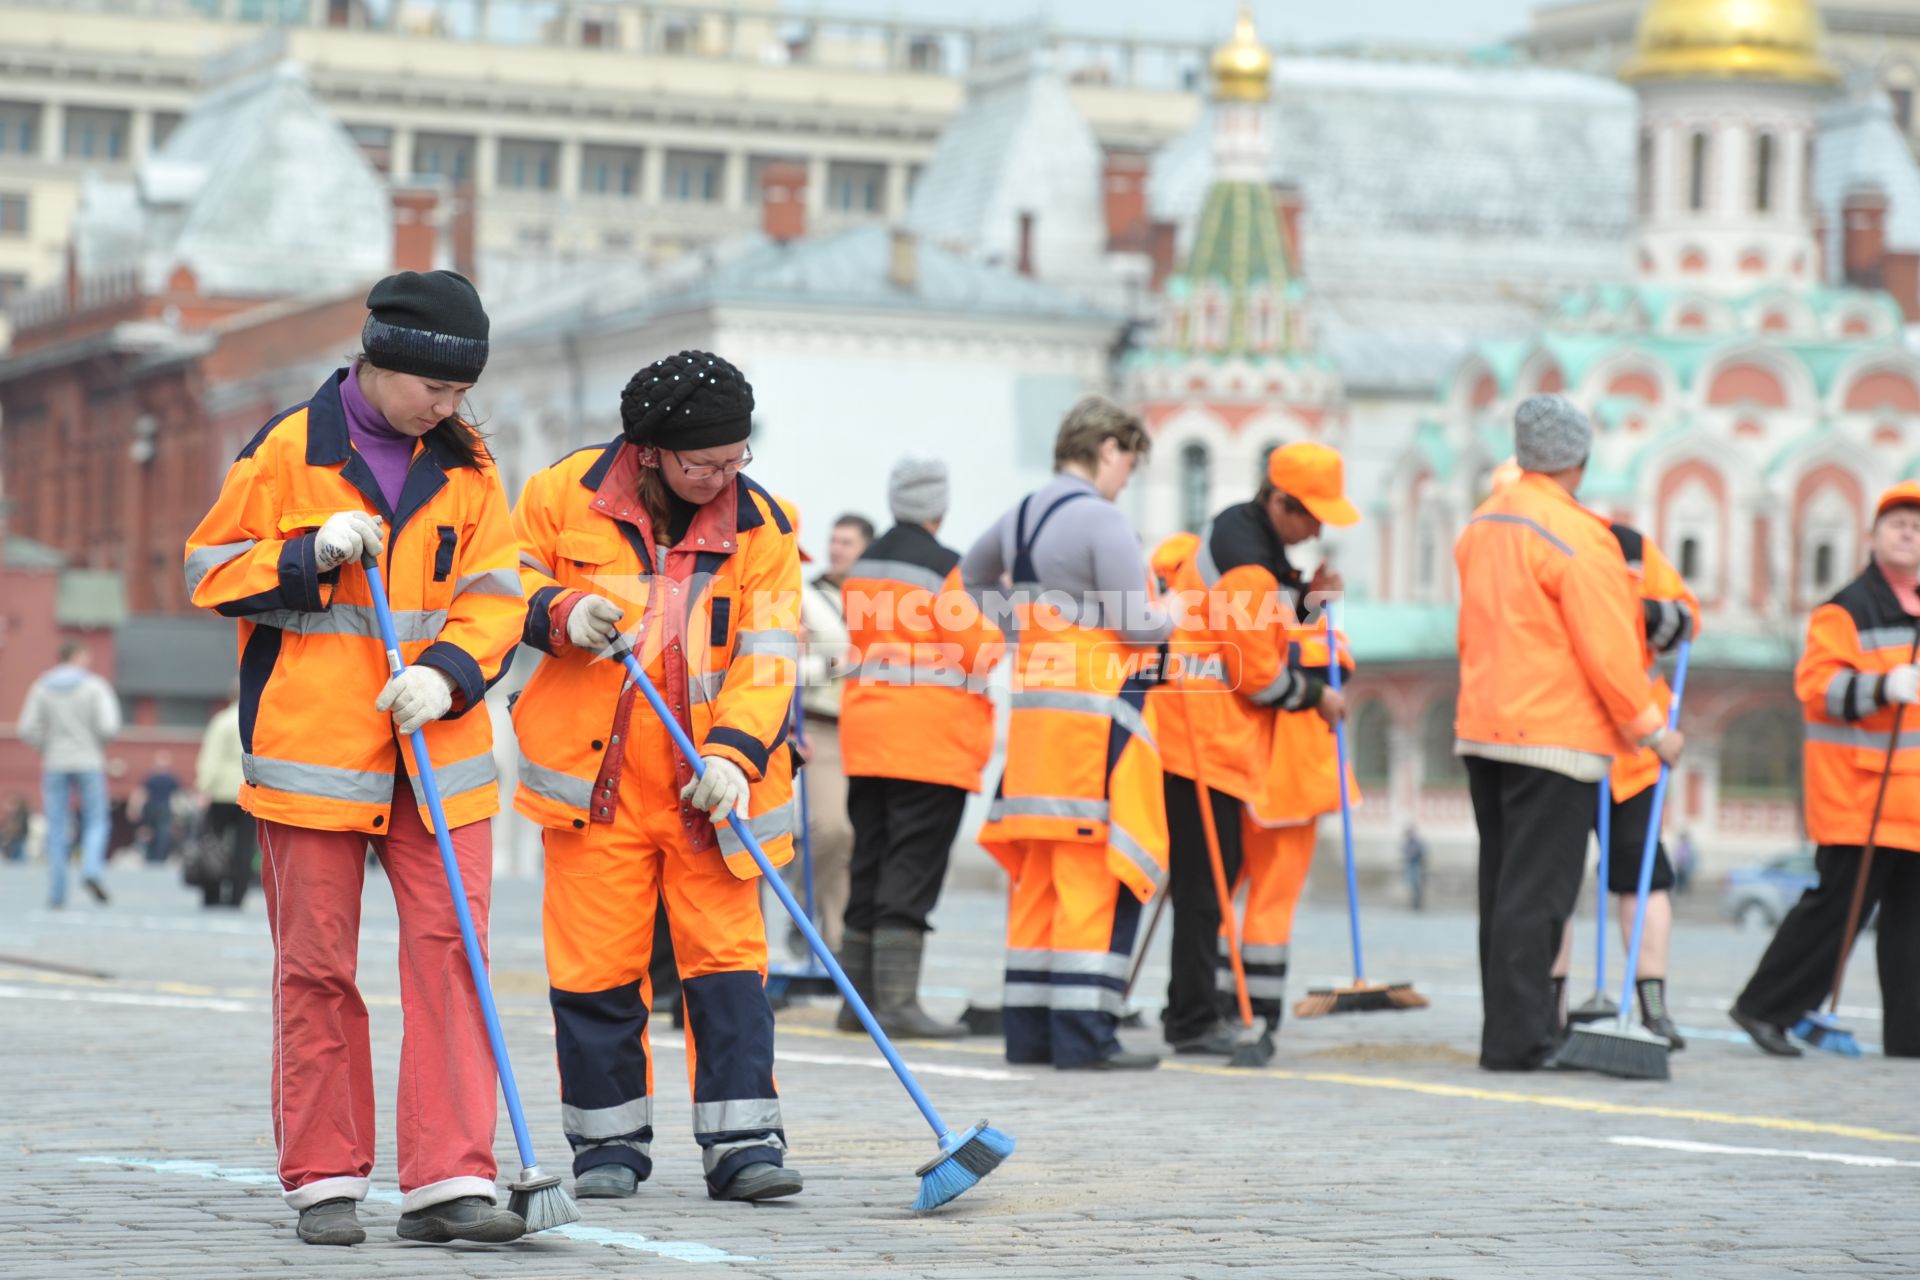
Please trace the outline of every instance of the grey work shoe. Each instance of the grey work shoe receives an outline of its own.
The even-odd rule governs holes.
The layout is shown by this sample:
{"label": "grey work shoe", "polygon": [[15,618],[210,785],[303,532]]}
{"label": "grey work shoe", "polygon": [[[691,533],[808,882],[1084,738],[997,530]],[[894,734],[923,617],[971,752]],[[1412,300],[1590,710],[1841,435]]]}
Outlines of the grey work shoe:
{"label": "grey work shoe", "polygon": [[1160,1066],[1160,1058],[1155,1054],[1121,1051],[1107,1057],[1080,1064],[1056,1064],[1056,1070],[1115,1071],[1150,1070]]}
{"label": "grey work shoe", "polygon": [[[873,936],[871,932],[848,929],[843,932],[842,947],[836,956],[854,988],[864,1000],[871,1002],[873,989],[873,965],[874,957]],[[860,1032],[865,1029],[849,1003],[843,1001],[835,1022],[836,1029],[845,1032]]]}
{"label": "grey work shoe", "polygon": [[803,1179],[798,1170],[767,1162],[758,1162],[742,1166],[719,1191],[712,1194],[714,1199],[753,1202],[795,1195],[803,1189]]}
{"label": "grey work shoe", "polygon": [[1191,1056],[1232,1056],[1239,1046],[1236,1030],[1222,1023],[1218,1023],[1200,1036],[1170,1042],[1170,1046],[1176,1055]]}
{"label": "grey work shoe", "polygon": [[925,934],[919,929],[890,927],[876,929],[872,935],[873,972],[873,1012],[882,1030],[892,1037],[908,1039],[959,1039],[969,1034],[963,1024],[941,1022],[928,1015],[918,1003],[918,989],[924,954]]}
{"label": "grey work shoe", "polygon": [[519,1215],[498,1206],[486,1197],[474,1195],[461,1197],[401,1215],[395,1232],[401,1239],[431,1243],[446,1243],[457,1240],[484,1243],[504,1243],[518,1239],[525,1234],[525,1222]]}
{"label": "grey work shoe", "polygon": [[628,1166],[616,1163],[595,1166],[576,1176],[575,1195],[582,1199],[613,1199],[628,1198],[636,1195],[640,1179],[637,1172]]}
{"label": "grey work shoe", "polygon": [[349,1198],[335,1198],[319,1202],[301,1209],[296,1230],[301,1240],[307,1244],[318,1245],[351,1246],[364,1242],[366,1235],[357,1218],[357,1202]]}

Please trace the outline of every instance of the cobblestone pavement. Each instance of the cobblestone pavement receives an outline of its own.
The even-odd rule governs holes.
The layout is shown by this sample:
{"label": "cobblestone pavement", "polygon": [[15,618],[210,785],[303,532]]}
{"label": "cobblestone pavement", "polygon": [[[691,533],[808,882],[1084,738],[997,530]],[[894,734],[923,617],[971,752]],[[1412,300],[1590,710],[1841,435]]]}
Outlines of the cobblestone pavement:
{"label": "cobblestone pavement", "polygon": [[[933,1151],[928,1132],[867,1041],[833,1033],[826,1003],[781,1014],[780,1067],[789,1138],[808,1185],[801,1198],[755,1208],[706,1200],[673,1036],[661,1036],[655,1177],[632,1202],[588,1202],[582,1228],[498,1248],[437,1248],[399,1243],[390,1132],[383,1135],[367,1244],[351,1250],[302,1247],[276,1189],[267,1104],[269,944],[257,896],[239,913],[203,913],[167,871],[114,868],[112,905],[44,910],[40,867],[0,868],[0,1275],[11,1277],[157,1276],[582,1277],[627,1272],[684,1277],[1271,1276],[1326,1277],[1915,1275],[1920,1269],[1920,1133],[1915,1064],[1819,1055],[1788,1062],[1765,1058],[1736,1035],[1721,1011],[1766,939],[1713,924],[1686,924],[1676,942],[1676,1007],[1694,1039],[1666,1084],[1575,1075],[1487,1076],[1472,1066],[1479,1019],[1470,916],[1377,909],[1368,921],[1375,977],[1414,979],[1435,1003],[1428,1011],[1288,1022],[1271,1069],[1245,1072],[1184,1058],[1150,1074],[1100,1078],[1006,1065],[993,1041],[906,1050],[938,1104],[956,1124],[985,1115],[1020,1141],[1014,1159],[941,1214],[915,1217],[913,1170]],[[540,954],[536,883],[501,882],[493,950],[503,1009],[539,1152],[564,1167]],[[943,902],[929,967],[930,1006],[951,1013],[968,992],[991,999],[996,984],[999,902],[978,892]],[[398,1036],[392,903],[379,876],[369,877],[362,976],[375,1016],[377,1087],[389,1130]],[[1294,953],[1306,983],[1345,979],[1345,917],[1316,901],[1301,917]],[[1848,982],[1856,1029],[1879,1038],[1870,947]],[[503,1115],[500,1167],[518,1168]],[[47,964],[100,970],[98,979],[53,971]],[[1143,989],[1163,985],[1165,971],[1150,964]]]}

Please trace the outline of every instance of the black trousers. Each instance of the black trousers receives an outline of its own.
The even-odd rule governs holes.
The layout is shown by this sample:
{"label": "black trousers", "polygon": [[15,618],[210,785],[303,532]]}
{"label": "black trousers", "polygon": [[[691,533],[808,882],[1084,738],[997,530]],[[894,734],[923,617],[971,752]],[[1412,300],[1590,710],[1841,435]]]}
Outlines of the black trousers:
{"label": "black trousers", "polygon": [[1530,1070],[1544,1064],[1560,1038],[1551,974],[1563,929],[1577,901],[1596,804],[1596,786],[1548,770],[1468,756],[1465,761],[1479,838],[1479,947],[1484,1011],[1480,1066],[1492,1070]]}
{"label": "black trousers", "polygon": [[[1779,1026],[1790,1027],[1809,1011],[1820,1008],[1829,994],[1862,851],[1859,846],[1822,846],[1816,851],[1817,884],[1805,893],[1786,916],[1736,1004],[1744,1013]],[[1877,848],[1863,899],[1862,921],[1879,905],[1875,942],[1883,1005],[1885,1054],[1890,1057],[1920,1057],[1920,852]]]}
{"label": "black trousers", "polygon": [[[1197,785],[1191,780],[1168,772],[1163,779],[1169,838],[1169,887],[1172,914],[1171,973],[1162,1019],[1165,1039],[1172,1043],[1204,1036],[1220,1019],[1216,987],[1221,916],[1200,812]],[[1210,788],[1211,805],[1228,885],[1237,881],[1242,861],[1240,799]]]}
{"label": "black trousers", "polygon": [[925,932],[942,888],[952,845],[960,825],[968,793],[961,788],[934,783],[878,777],[848,778],[848,813],[853,829],[849,898],[843,921],[847,929],[866,931],[886,927],[909,928]]}
{"label": "black trousers", "polygon": [[208,831],[219,838],[225,846],[226,859],[219,878],[203,887],[203,904],[240,906],[252,880],[256,841],[256,820],[236,803],[209,802],[205,818]]}

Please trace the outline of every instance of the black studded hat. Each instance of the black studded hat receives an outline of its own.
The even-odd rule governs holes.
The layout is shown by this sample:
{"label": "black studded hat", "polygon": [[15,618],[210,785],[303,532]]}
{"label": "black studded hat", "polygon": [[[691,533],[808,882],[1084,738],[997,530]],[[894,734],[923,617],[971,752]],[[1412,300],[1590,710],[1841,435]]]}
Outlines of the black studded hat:
{"label": "black studded hat", "polygon": [[635,445],[650,445],[678,452],[712,448],[741,442],[749,438],[754,400],[751,386],[739,370],[725,359],[707,352],[688,350],[657,361],[635,373],[622,392],[621,409],[623,436]]}
{"label": "black studded hat", "polygon": [[449,382],[472,383],[479,379],[488,359],[489,320],[474,286],[466,277],[450,270],[423,272],[406,271],[385,278],[374,285],[366,300],[370,312],[362,331],[362,348],[368,361],[376,367]]}

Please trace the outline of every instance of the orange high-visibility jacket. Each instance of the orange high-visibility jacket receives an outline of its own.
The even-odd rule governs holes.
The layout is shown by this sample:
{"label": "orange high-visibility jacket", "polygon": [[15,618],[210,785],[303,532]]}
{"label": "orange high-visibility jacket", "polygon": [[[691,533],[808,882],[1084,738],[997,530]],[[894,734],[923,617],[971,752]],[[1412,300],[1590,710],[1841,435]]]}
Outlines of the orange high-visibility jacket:
{"label": "orange high-visibility jacket", "polygon": [[[1795,670],[1795,691],[1803,706],[1806,737],[1803,762],[1806,820],[1809,836],[1819,845],[1862,845],[1865,841],[1882,772],[1889,767],[1888,746],[1897,709],[1885,700],[1884,673],[1911,661],[1918,620],[1905,613],[1878,565],[1870,563],[1864,572],[1811,614],[1806,649]],[[1904,718],[1876,839],[1880,847],[1920,852],[1920,720],[1911,708]]]}
{"label": "orange high-visibility jacket", "polygon": [[1528,473],[1481,504],[1456,543],[1455,554],[1461,585],[1459,640],[1461,683],[1456,719],[1456,736],[1466,742],[1512,747],[1553,747],[1611,757],[1659,729],[1664,718],[1642,664],[1642,608],[1620,547],[1603,518],[1585,508],[1547,475]]}
{"label": "orange high-visibility jacket", "polygon": [[[383,833],[388,829],[397,755],[414,777],[412,753],[398,749],[391,716],[372,707],[390,676],[365,571],[357,563],[318,573],[313,534],[336,511],[359,510],[380,515],[387,523],[381,566],[405,662],[434,667],[454,682],[453,711],[423,728],[449,823],[457,827],[487,818],[499,810],[490,721],[481,705],[485,692],[506,670],[521,632],[524,610],[505,495],[490,457],[466,467],[435,433],[417,445],[397,510],[390,510],[366,462],[352,448],[339,392],[344,370],[328,380],[310,401],[281,414],[259,432],[229,469],[218,498],[186,543],[185,580],[193,604],[238,620],[244,786],[239,803],[257,817],[310,829]],[[416,779],[422,821],[430,822]]]}
{"label": "orange high-visibility jacket", "polygon": [[[1643,665],[1653,683],[1663,719],[1671,708],[1672,690],[1656,665],[1655,655],[1671,651],[1682,640],[1699,634],[1700,604],[1679,573],[1654,542],[1629,525],[1614,523],[1611,527],[1640,593],[1643,618]],[[1651,749],[1641,748],[1616,755],[1609,779],[1614,802],[1626,801],[1657,782],[1661,762]]]}
{"label": "orange high-visibility jacket", "polygon": [[962,587],[958,553],[944,546],[923,526],[902,524],[877,539],[850,570],[841,592],[850,636],[851,665],[840,703],[840,742],[844,772],[850,777],[898,778],[977,791],[993,745],[994,709],[986,690],[991,671],[1005,649],[1002,636]]}
{"label": "orange high-visibility jacket", "polygon": [[[554,620],[572,592],[597,594],[623,606],[622,633],[639,638],[634,651],[701,754],[722,756],[741,767],[749,781],[748,825],[775,866],[791,859],[796,816],[787,740],[797,667],[800,573],[795,530],[770,494],[744,475],[699,509],[678,545],[656,550],[649,519],[638,499],[638,450],[620,440],[574,452],[529,479],[513,512],[528,610],[524,641],[548,654],[512,707],[520,757],[515,809],[547,828],[574,828],[613,820],[629,722],[654,711],[627,682],[623,663],[573,649]],[[718,847],[735,876],[752,879],[758,869],[728,823],[715,828],[703,813],[682,802],[682,819],[692,849]],[[692,780],[691,767],[676,754],[669,766],[681,787]]]}
{"label": "orange high-visibility jacket", "polygon": [[[1262,789],[1249,805],[1254,820],[1264,826],[1296,826],[1340,809],[1338,753],[1333,730],[1314,709],[1276,713]],[[1315,683],[1329,683],[1328,641],[1323,625],[1296,628],[1290,646],[1288,665]],[[1352,675],[1355,665],[1346,635],[1336,630],[1344,686]],[[1361,794],[1348,759],[1349,801],[1356,806],[1361,802]]]}
{"label": "orange high-visibility jacket", "polygon": [[[1286,560],[1284,548],[1259,504],[1248,501],[1223,510],[1202,532],[1191,555],[1174,566],[1170,579],[1177,630],[1172,646],[1181,680],[1155,689],[1164,771],[1192,779],[1203,764],[1207,786],[1250,802],[1264,792],[1276,713],[1313,705],[1320,687],[1288,662],[1292,632],[1301,617],[1298,606],[1304,583]],[[1205,758],[1197,764],[1189,747],[1189,734]]]}

